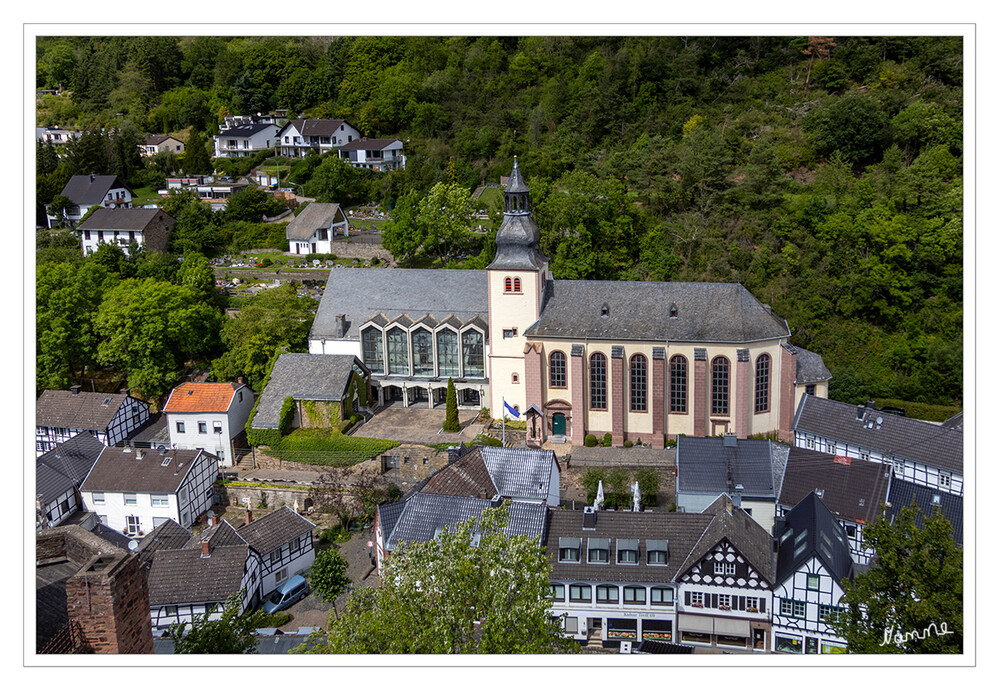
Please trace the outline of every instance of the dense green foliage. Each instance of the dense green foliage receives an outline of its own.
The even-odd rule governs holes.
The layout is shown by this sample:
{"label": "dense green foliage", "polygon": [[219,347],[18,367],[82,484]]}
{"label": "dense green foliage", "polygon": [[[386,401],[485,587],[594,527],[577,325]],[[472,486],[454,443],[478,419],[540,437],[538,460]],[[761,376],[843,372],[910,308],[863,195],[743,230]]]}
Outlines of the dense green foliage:
{"label": "dense green foliage", "polygon": [[457,433],[460,429],[458,414],[456,391],[454,384],[453,379],[449,376],[446,392],[446,409],[445,420],[443,426],[443,431],[451,433]]}
{"label": "dense green foliage", "polygon": [[559,620],[551,618],[548,608],[551,564],[542,546],[531,536],[508,536],[503,530],[508,520],[507,506],[485,510],[478,520],[474,518],[444,531],[438,538],[422,543],[408,543],[394,552],[387,563],[379,588],[359,588],[352,590],[343,613],[329,624],[326,640],[311,647],[310,653],[449,654],[491,653],[508,654],[571,653],[577,647],[563,634]]}
{"label": "dense green foliage", "polygon": [[324,602],[333,603],[347,588],[352,583],[347,574],[348,563],[335,545],[331,545],[330,547],[317,553],[309,574],[309,583],[311,588]]}
{"label": "dense green foliage", "polygon": [[[852,402],[880,396],[936,404],[962,405],[963,299],[963,68],[960,36],[506,37],[119,37],[39,37],[36,74],[38,87],[65,86],[69,91],[39,100],[38,124],[78,126],[88,133],[65,159],[40,146],[37,201],[50,203],[72,173],[113,172],[132,178],[141,175],[127,143],[136,132],[186,130],[211,136],[222,116],[288,108],[290,116],[343,117],[367,136],[397,136],[406,142],[407,170],[379,174],[352,168],[333,156],[307,158],[290,166],[288,179],[323,202],[379,201],[398,209],[387,239],[398,259],[462,257],[466,234],[430,240],[418,230],[435,207],[434,185],[457,185],[464,194],[509,172],[515,154],[531,188],[535,215],[556,278],[741,282],[793,327],[793,343],[820,353],[833,373],[831,396]],[[190,211],[173,251],[210,253],[229,243],[225,220]],[[241,175],[268,156],[212,161],[222,174]],[[492,256],[488,237],[480,254],[461,265],[480,267]]]}
{"label": "dense green foliage", "polygon": [[192,623],[183,623],[171,625],[169,633],[174,642],[174,654],[245,654],[256,653],[256,640],[253,633],[257,628],[264,627],[268,618],[264,612],[260,610],[239,614],[240,602],[240,594],[234,594],[227,599],[223,607],[222,616],[217,620],[209,620],[207,615],[195,616]]}
{"label": "dense green foliage", "polygon": [[951,524],[937,507],[930,517],[925,517],[916,505],[903,508],[892,522],[881,518],[863,530],[865,546],[877,551],[870,568],[844,584],[846,612],[834,626],[847,643],[849,652],[863,654],[920,654],[963,653],[963,549],[954,543]]}

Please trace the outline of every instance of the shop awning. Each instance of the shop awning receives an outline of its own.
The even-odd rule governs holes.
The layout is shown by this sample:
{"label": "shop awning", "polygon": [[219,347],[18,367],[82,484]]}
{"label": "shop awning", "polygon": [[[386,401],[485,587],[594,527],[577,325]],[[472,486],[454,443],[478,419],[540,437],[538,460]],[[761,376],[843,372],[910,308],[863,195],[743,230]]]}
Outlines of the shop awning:
{"label": "shop awning", "polygon": [[750,625],[749,621],[729,618],[714,618],[714,630],[716,634],[744,637],[750,637]]}
{"label": "shop awning", "polygon": [[680,613],[678,620],[678,629],[682,631],[709,634],[714,632],[713,618],[705,616],[695,616]]}

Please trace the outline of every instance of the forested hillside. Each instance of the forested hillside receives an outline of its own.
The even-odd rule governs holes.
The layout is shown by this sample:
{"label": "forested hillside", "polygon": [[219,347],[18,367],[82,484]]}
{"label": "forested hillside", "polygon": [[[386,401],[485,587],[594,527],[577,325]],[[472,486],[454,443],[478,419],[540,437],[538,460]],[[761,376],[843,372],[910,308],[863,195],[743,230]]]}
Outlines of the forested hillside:
{"label": "forested hillside", "polygon": [[849,402],[873,397],[956,405],[962,404],[962,185],[963,91],[962,42],[959,37],[833,37],[464,37],[248,38],[194,37],[38,38],[37,87],[66,91],[39,99],[38,124],[108,131],[97,153],[75,150],[60,161],[40,156],[38,204],[49,203],[71,173],[115,172],[130,180],[151,175],[120,140],[146,133],[180,132],[208,142],[222,116],[288,109],[291,116],[344,118],[370,137],[400,137],[406,144],[408,170],[381,175],[358,175],[320,159],[297,164],[292,179],[322,200],[383,202],[389,209],[403,198],[424,198],[438,181],[454,181],[469,190],[509,172],[515,154],[531,188],[536,217],[555,277],[741,282],[791,324],[794,343],[822,354],[834,375],[831,396]]}

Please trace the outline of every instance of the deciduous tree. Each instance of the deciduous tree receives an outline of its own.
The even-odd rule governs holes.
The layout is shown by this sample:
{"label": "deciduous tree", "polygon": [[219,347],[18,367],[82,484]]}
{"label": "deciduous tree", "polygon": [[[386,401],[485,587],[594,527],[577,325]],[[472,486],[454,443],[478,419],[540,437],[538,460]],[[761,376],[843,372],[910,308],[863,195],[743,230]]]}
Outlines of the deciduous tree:
{"label": "deciduous tree", "polygon": [[508,510],[504,507],[485,510],[479,519],[472,519],[445,530],[437,539],[400,545],[387,562],[380,587],[353,589],[343,613],[330,623],[326,641],[313,646],[309,653],[382,653],[462,654],[473,653],[514,654],[571,653],[577,646],[563,634],[560,623],[548,613],[551,562],[534,536],[507,536]]}
{"label": "deciduous tree", "polygon": [[209,620],[208,614],[195,616],[191,623],[174,624],[170,628],[169,635],[174,641],[174,654],[247,654],[256,653],[256,639],[253,632],[258,628],[265,627],[266,615],[261,609],[239,615],[240,601],[240,594],[233,594],[224,603],[221,619]]}

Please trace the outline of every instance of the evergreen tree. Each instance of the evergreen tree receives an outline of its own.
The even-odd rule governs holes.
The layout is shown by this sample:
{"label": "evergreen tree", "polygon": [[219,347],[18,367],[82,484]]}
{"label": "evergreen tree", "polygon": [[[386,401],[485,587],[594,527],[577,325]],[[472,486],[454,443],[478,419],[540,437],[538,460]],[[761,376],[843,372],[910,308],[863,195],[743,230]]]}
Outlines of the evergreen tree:
{"label": "evergreen tree", "polygon": [[460,431],[460,427],[458,418],[457,399],[453,379],[449,377],[448,381],[446,399],[446,415],[443,427],[444,432],[456,433]]}
{"label": "evergreen tree", "polygon": [[203,134],[199,130],[194,130],[189,138],[185,148],[183,160],[183,168],[185,173],[192,175],[205,174],[209,174],[214,170],[209,155],[206,141]]}

